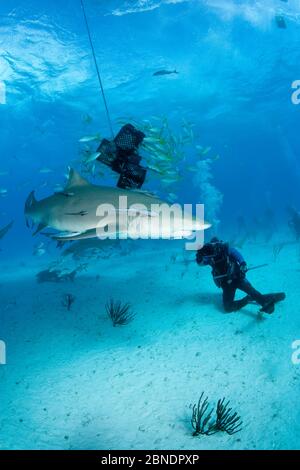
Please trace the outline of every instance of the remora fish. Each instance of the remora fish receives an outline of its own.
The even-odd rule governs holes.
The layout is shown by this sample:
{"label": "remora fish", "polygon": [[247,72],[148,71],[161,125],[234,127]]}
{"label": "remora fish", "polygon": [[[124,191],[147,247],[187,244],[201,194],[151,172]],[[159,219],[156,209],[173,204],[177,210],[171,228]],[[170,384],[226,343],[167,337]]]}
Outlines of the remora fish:
{"label": "remora fish", "polygon": [[[124,234],[130,237],[139,236],[146,236],[149,232],[149,220],[151,220],[151,231],[152,229],[152,218],[155,223],[154,231],[150,233],[157,238],[183,238],[189,235],[195,230],[203,230],[211,226],[203,221],[194,219],[191,214],[184,214],[184,218],[176,216],[171,221],[165,220],[161,221],[158,213],[153,210],[153,205],[168,207],[172,207],[158,198],[144,193],[109,187],[92,185],[75,171],[70,169],[68,182],[64,192],[74,194],[70,197],[63,197],[58,193],[37,202],[32,190],[25,203],[25,211],[26,221],[29,217],[38,227],[35,234],[46,227],[50,227],[63,233],[51,234],[52,239],[64,241],[97,237],[97,230],[102,229],[102,236],[104,228],[110,230],[105,236],[118,236],[118,234]],[[97,210],[100,205],[109,205],[109,209],[102,217],[97,214]],[[121,216],[117,226],[115,226],[116,216],[126,213],[129,221],[123,222]],[[120,208],[120,197],[127,196],[127,205],[124,209]],[[136,205],[142,205],[139,209]],[[77,215],[84,214],[84,216]]]}
{"label": "remora fish", "polygon": [[97,238],[92,239],[80,240],[71,243],[71,245],[64,249],[61,256],[71,256],[75,259],[81,258],[88,257],[88,255],[95,255],[96,253],[103,252],[109,248],[113,247],[114,248],[119,247],[119,240],[101,240]]}
{"label": "remora fish", "polygon": [[153,76],[160,76],[173,74],[177,74],[179,73],[175,70],[170,71],[166,70],[160,70],[158,71],[153,73]]}

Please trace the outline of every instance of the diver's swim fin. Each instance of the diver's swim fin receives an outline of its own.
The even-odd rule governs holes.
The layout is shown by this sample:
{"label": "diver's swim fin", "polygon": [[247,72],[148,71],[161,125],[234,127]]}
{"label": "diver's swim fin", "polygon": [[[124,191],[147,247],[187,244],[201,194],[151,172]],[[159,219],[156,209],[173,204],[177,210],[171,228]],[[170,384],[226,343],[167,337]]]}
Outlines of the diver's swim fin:
{"label": "diver's swim fin", "polygon": [[266,300],[266,302],[262,307],[260,310],[260,312],[271,314],[274,312],[275,308],[275,304],[280,301],[282,301],[286,298],[286,294],[283,292],[280,293],[268,294],[265,296]]}

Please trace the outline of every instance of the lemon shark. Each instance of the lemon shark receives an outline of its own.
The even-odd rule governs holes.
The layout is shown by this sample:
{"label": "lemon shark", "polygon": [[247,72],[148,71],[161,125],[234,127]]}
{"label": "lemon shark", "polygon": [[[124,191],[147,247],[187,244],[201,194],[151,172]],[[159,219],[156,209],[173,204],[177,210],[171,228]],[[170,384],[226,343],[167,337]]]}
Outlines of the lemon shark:
{"label": "lemon shark", "polygon": [[[69,169],[69,176],[66,186],[62,192],[54,194],[39,201],[35,197],[34,190],[29,195],[25,204],[25,214],[27,226],[29,219],[38,226],[36,233],[47,227],[57,230],[58,232],[50,234],[51,238],[60,241],[67,241],[99,237],[100,238],[149,238],[149,222],[151,225],[152,234],[156,238],[184,238],[194,231],[207,229],[210,225],[203,220],[195,218],[190,214],[174,215],[171,222],[160,217],[160,208],[172,209],[174,205],[169,204],[155,196],[141,191],[128,190],[112,187],[100,186],[92,184],[83,178],[73,169]],[[126,204],[122,203],[126,198]]]}

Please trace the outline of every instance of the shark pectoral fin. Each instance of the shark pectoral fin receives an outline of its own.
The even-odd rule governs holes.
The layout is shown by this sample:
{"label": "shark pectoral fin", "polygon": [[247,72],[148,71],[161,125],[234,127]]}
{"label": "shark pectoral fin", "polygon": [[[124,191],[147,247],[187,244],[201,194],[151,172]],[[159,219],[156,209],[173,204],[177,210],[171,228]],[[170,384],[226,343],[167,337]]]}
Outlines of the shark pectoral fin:
{"label": "shark pectoral fin", "polygon": [[97,233],[96,229],[91,229],[84,232],[67,232],[55,234],[52,234],[51,237],[53,240],[62,241],[62,242],[66,241],[79,240],[84,239],[95,238],[97,237]]}
{"label": "shark pectoral fin", "polygon": [[71,239],[75,239],[83,233],[80,232],[59,232],[61,233],[51,234],[50,237],[54,240],[59,240],[66,241]]}
{"label": "shark pectoral fin", "polygon": [[32,235],[33,236],[34,236],[42,230],[47,227],[47,225],[42,223],[40,223],[35,231]]}

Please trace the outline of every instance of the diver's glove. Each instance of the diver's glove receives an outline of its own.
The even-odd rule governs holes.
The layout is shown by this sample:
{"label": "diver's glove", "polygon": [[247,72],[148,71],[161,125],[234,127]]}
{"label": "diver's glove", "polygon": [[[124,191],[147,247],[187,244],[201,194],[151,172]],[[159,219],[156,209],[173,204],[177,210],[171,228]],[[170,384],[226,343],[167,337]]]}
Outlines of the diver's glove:
{"label": "diver's glove", "polygon": [[240,267],[240,272],[243,277],[245,277],[248,270],[248,268],[246,262],[244,262],[240,264],[239,269]]}

